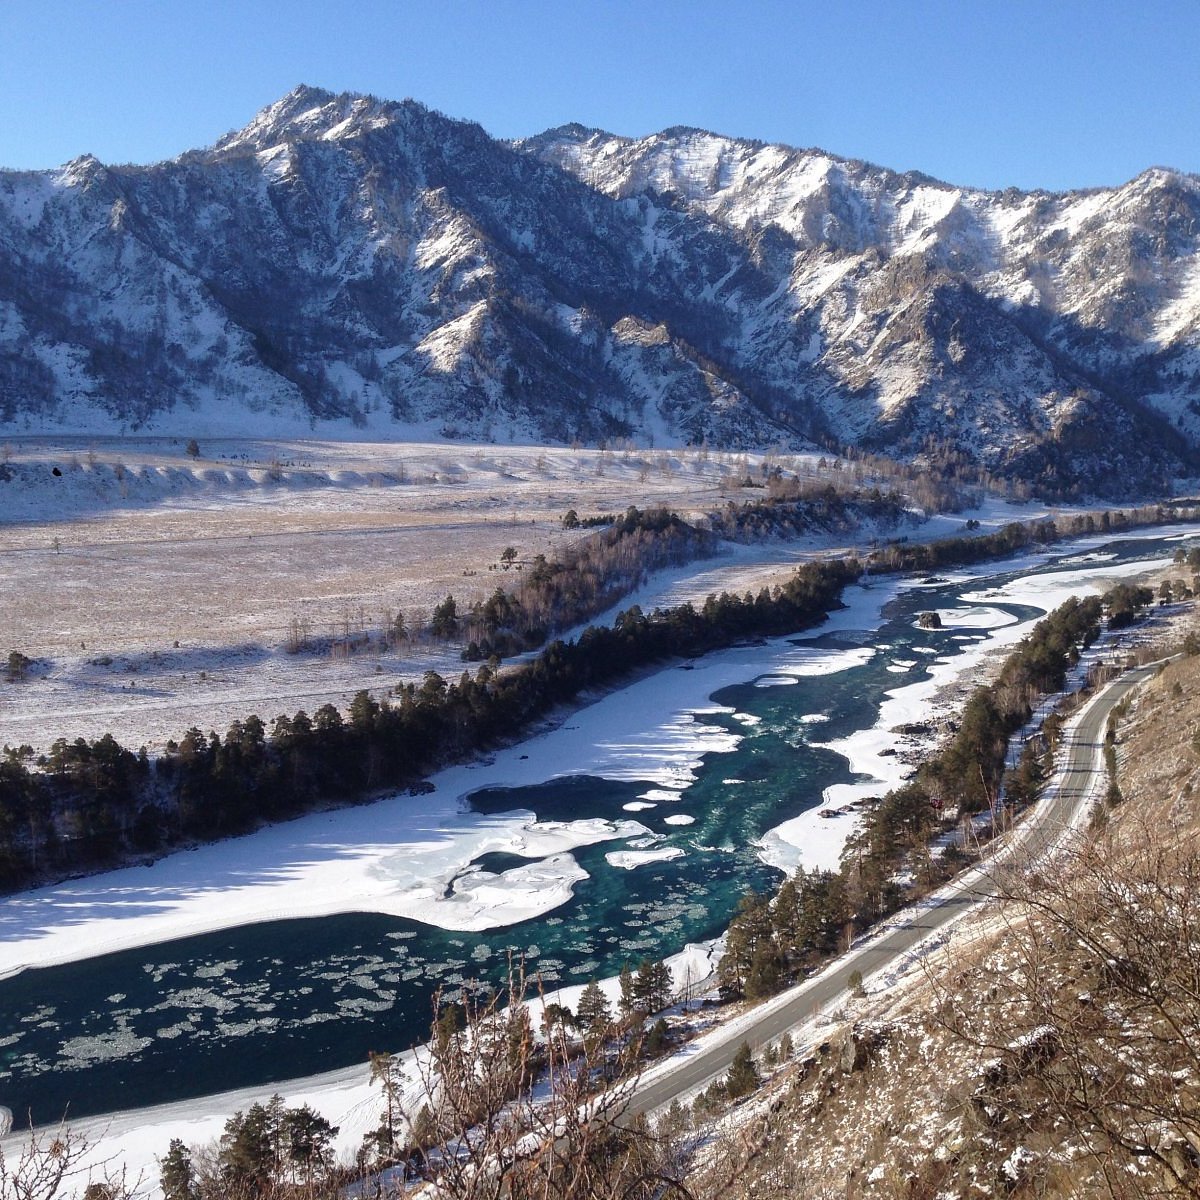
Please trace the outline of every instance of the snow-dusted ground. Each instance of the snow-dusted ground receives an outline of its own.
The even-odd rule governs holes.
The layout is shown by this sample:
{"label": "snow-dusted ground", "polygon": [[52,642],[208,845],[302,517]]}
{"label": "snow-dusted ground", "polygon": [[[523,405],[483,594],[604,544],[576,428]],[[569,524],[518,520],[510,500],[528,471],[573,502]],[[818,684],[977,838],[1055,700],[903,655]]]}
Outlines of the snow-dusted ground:
{"label": "snow-dusted ground", "polygon": [[[464,606],[517,577],[494,568],[502,549],[511,545],[524,562],[582,536],[561,529],[561,516],[572,506],[584,516],[661,502],[685,510],[723,504],[726,482],[743,460],[698,452],[569,450],[533,447],[205,441],[195,463],[171,440],[119,441],[17,440],[0,454],[0,610],[5,614],[5,654],[13,648],[41,661],[32,678],[18,687],[0,686],[0,743],[46,748],[55,737],[97,737],[111,731],[123,744],[156,746],[194,726],[220,729],[254,711],[269,722],[277,713],[347,703],[356,690],[385,688],[433,669],[455,677],[464,667],[455,648],[410,646],[342,658],[283,650],[297,621],[319,640],[362,628],[375,632],[398,610],[414,625],[450,592]],[[805,471],[806,459],[786,460]]]}
{"label": "snow-dusted ground", "polygon": [[[431,669],[455,678],[464,667],[454,647],[408,645],[338,659],[326,653],[287,654],[284,648],[297,622],[325,640],[362,628],[373,632],[399,610],[413,626],[450,592],[463,607],[516,577],[495,568],[501,550],[512,545],[522,560],[555,553],[580,534],[562,531],[561,516],[572,506],[585,515],[663,502],[686,513],[759,496],[729,483],[765,459],[688,450],[605,451],[513,446],[203,439],[195,462],[178,439],[15,439],[0,448],[0,610],[5,616],[3,655],[15,648],[40,662],[29,681],[0,688],[0,743],[46,749],[57,736],[94,738],[110,731],[125,745],[157,748],[192,727],[222,731],[253,711],[263,718],[347,702],[361,688],[379,692]],[[701,601],[712,591],[757,589],[783,578],[798,560],[834,549],[832,538],[813,537],[787,545],[732,547],[717,561],[663,573],[598,620],[609,620],[618,607]],[[1045,513],[1043,508],[991,502],[976,515],[987,528]],[[969,513],[935,519],[905,532],[922,538],[959,532]],[[770,460],[804,475],[819,475],[812,455]]]}

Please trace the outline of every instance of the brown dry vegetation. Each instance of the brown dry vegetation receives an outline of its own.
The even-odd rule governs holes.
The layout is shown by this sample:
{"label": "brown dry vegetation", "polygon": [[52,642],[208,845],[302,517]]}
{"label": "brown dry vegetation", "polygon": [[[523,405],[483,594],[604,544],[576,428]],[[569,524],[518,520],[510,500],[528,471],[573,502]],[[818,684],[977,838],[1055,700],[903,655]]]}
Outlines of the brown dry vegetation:
{"label": "brown dry vegetation", "polygon": [[[714,460],[680,466],[678,457],[623,458],[602,452],[497,451],[475,460],[466,452],[419,456],[404,447],[390,459],[361,461],[352,453],[324,464],[325,480],[352,473],[362,481],[352,486],[285,487],[299,469],[249,492],[215,485],[138,508],[103,501],[87,512],[67,511],[57,518],[0,524],[0,596],[10,641],[25,652],[50,655],[77,650],[81,641],[109,652],[170,646],[177,636],[212,645],[252,637],[281,639],[293,614],[303,612],[318,626],[339,621],[345,608],[430,605],[448,592],[484,596],[495,583],[486,571],[508,544],[525,560],[581,536],[563,533],[560,517],[571,506],[582,512],[621,511],[630,504],[651,501],[686,507],[719,502],[721,468]],[[193,469],[184,455],[142,455],[146,468]],[[63,465],[64,479],[95,468]],[[384,467],[392,467],[386,486],[379,483]]]}
{"label": "brown dry vegetation", "polygon": [[564,531],[561,518],[570,507],[585,516],[654,503],[686,510],[720,507],[737,460],[697,451],[601,451],[525,448],[203,442],[199,462],[187,456],[182,445],[146,441],[82,446],[16,442],[5,463],[13,478],[0,484],[0,610],[4,615],[4,655],[15,648],[40,664],[21,689],[0,689],[0,742],[46,748],[57,736],[94,738],[109,730],[125,743],[155,747],[191,726],[220,729],[253,711],[268,721],[279,712],[331,702],[344,708],[355,691],[421,677],[426,668],[458,673],[457,648],[411,647],[349,659],[284,653],[296,627],[321,640],[359,630],[380,630],[397,611],[412,629],[449,593],[463,609],[519,576],[499,569],[500,555],[511,545],[520,565],[543,553],[552,559],[589,530]]}
{"label": "brown dry vegetation", "polygon": [[1120,785],[1127,801],[1113,818],[1118,830],[1140,818],[1165,842],[1175,842],[1197,834],[1197,806],[1200,802],[1200,757],[1192,746],[1193,735],[1200,729],[1200,658],[1190,657],[1173,662],[1141,692],[1127,719],[1118,727],[1117,744]]}

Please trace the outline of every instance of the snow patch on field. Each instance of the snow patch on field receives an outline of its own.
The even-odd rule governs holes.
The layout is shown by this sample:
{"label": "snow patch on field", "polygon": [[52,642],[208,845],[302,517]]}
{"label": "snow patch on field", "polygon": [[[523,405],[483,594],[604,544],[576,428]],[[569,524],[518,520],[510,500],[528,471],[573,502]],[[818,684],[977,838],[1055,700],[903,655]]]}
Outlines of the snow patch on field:
{"label": "snow patch on field", "polygon": [[[466,810],[465,798],[478,789],[532,786],[571,774],[651,783],[641,798],[648,803],[679,799],[708,754],[730,752],[742,737],[705,719],[731,710],[708,700],[713,693],[767,668],[776,672],[841,671],[861,660],[861,653],[800,647],[782,639],[707,656],[695,664],[656,673],[573,714],[569,723],[497,754],[491,762],[454,767],[433,776],[431,795],[393,796],[370,805],[310,816],[233,840],[168,856],[156,862],[9,897],[0,904],[0,975],[264,920],[352,912],[379,912],[455,929],[499,928],[552,910],[568,898],[578,867],[563,860],[537,883],[529,872],[455,884],[481,855],[495,850],[540,860],[602,841],[649,832],[634,821],[538,822],[530,811],[485,815]],[[486,888],[486,905],[472,890]]]}

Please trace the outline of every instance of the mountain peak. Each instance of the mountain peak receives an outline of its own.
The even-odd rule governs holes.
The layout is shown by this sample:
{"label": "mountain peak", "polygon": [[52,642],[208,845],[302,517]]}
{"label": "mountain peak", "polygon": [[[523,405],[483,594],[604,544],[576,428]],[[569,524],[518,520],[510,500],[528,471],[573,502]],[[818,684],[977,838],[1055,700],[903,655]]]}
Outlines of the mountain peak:
{"label": "mountain peak", "polygon": [[340,127],[351,121],[355,130],[372,117],[385,120],[399,106],[373,96],[354,92],[335,92],[301,83],[280,99],[264,108],[245,126],[222,137],[215,145],[217,152],[244,149],[261,151],[288,141],[313,140],[337,136]]}
{"label": "mountain peak", "polygon": [[108,169],[97,157],[90,153],[83,153],[65,164],[57,171],[57,180],[61,185],[78,187],[85,186],[107,177]]}
{"label": "mountain peak", "polygon": [[552,149],[585,145],[593,140],[611,144],[628,145],[632,139],[611,133],[598,127],[587,126],[577,122],[572,122],[547,129],[537,134],[513,140],[510,144],[524,152],[539,156],[548,155],[553,158]]}
{"label": "mountain peak", "polygon": [[[337,94],[332,92],[327,89],[306,84],[301,82],[276,103],[280,105],[292,105],[299,109],[317,107],[328,103],[337,98]],[[354,95],[357,93],[342,93],[342,95]]]}

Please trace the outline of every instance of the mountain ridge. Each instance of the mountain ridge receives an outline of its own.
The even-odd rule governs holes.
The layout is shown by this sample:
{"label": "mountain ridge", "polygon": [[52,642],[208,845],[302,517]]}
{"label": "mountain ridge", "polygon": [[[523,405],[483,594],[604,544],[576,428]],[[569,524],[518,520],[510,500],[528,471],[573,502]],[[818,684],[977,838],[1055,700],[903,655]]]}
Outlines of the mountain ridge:
{"label": "mountain ridge", "polygon": [[1119,188],[1060,193],[973,190],[844,158],[678,126],[637,140],[572,123],[511,143],[417,103],[301,85],[210,146],[149,166],[108,166],[85,154],[50,172],[0,172],[0,430],[233,431],[305,426],[323,434],[600,442],[624,439],[731,446],[851,447],[962,462],[1060,494],[1130,494],[1169,490],[1172,477],[1194,472],[1200,445],[1200,178],[1152,167]]}

